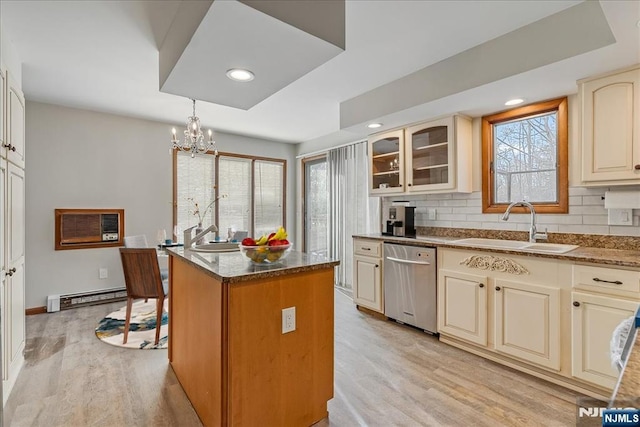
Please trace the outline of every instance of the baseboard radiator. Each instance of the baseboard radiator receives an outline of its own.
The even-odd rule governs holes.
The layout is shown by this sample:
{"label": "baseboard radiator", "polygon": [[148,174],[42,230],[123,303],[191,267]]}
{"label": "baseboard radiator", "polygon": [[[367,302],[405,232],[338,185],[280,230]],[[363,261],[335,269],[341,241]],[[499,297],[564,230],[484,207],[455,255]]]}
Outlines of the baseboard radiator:
{"label": "baseboard radiator", "polygon": [[86,306],[102,304],[120,301],[125,301],[127,296],[126,288],[113,288],[111,289],[98,290],[89,292],[61,295],[59,297],[59,309],[64,310]]}

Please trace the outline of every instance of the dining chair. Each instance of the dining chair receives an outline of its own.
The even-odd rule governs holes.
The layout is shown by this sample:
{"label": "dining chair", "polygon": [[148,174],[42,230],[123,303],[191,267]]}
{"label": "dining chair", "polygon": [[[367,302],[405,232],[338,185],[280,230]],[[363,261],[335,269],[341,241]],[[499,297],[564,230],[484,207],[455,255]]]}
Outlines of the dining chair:
{"label": "dining chair", "polygon": [[[149,246],[145,235],[136,235],[132,236],[124,236],[124,244],[125,248],[148,248]],[[164,280],[168,278],[168,268],[160,268],[161,277]]]}
{"label": "dining chair", "polygon": [[158,344],[159,339],[164,302],[166,296],[168,292],[168,281],[161,278],[159,265],[155,248],[120,248],[120,252],[127,294],[127,303],[123,344],[127,342],[129,329],[132,305],[135,299],[150,298],[156,298],[156,312],[157,310],[155,345]]}

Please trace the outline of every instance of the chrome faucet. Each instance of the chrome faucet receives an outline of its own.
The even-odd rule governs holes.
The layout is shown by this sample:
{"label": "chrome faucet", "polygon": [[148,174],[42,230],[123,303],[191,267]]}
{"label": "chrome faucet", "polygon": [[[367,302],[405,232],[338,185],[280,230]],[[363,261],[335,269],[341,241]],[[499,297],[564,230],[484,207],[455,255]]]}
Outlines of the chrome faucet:
{"label": "chrome faucet", "polygon": [[214,223],[201,232],[192,237],[192,230],[198,226],[193,226],[188,228],[184,230],[183,234],[184,238],[184,248],[187,249],[191,247],[193,243],[204,237],[207,234],[211,232],[217,232],[218,230],[217,226]]}
{"label": "chrome faucet", "polygon": [[537,239],[548,240],[547,228],[542,234],[537,232],[535,217],[535,211],[534,206],[530,203],[523,200],[523,201],[514,202],[509,205],[501,218],[504,221],[508,221],[511,209],[515,206],[520,206],[529,208],[531,215],[531,220],[529,234],[529,242],[535,243]]}

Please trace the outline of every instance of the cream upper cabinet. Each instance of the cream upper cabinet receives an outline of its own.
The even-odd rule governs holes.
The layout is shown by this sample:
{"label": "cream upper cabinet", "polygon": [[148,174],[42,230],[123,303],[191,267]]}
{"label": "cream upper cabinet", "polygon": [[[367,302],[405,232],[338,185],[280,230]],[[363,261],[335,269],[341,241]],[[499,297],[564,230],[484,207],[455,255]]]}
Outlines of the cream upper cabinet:
{"label": "cream upper cabinet", "polygon": [[8,144],[7,151],[7,159],[21,168],[25,168],[25,100],[22,92],[12,77],[11,73],[8,73],[7,110],[7,140],[4,144]]}
{"label": "cream upper cabinet", "polygon": [[440,268],[438,275],[438,332],[450,335],[483,346],[487,346],[487,298],[488,280],[487,276],[464,273]]}
{"label": "cream upper cabinet", "polygon": [[556,370],[560,370],[560,335],[561,331],[560,310],[560,298],[561,290],[557,288],[508,280],[496,279],[494,288],[495,324],[495,347],[497,351],[510,355]]}
{"label": "cream upper cabinet", "polygon": [[370,194],[381,195],[393,193],[402,193],[404,189],[404,133],[401,129],[372,136],[368,139],[368,151],[370,159],[369,190]]}
{"label": "cream upper cabinet", "polygon": [[424,123],[405,129],[405,159],[406,191],[414,193],[455,191],[456,192],[471,192],[471,119],[460,116],[453,116],[446,118]]}
{"label": "cream upper cabinet", "polygon": [[369,136],[370,176],[369,183],[370,195],[386,195],[416,193],[472,192],[472,172],[471,119],[461,116],[453,116],[414,125],[406,128]]}
{"label": "cream upper cabinet", "polygon": [[618,378],[618,371],[612,367],[609,348],[614,329],[625,319],[633,315],[638,308],[639,302],[637,301],[581,292],[572,292],[572,373],[575,377],[612,390]]}
{"label": "cream upper cabinet", "polygon": [[582,154],[582,181],[587,185],[640,184],[640,65],[633,68],[623,70],[603,76],[579,81],[579,92],[581,108]]}
{"label": "cream upper cabinet", "polygon": [[6,99],[7,83],[6,79],[7,73],[5,67],[0,63],[0,148],[0,157],[6,157],[6,146],[5,148],[6,140],[6,127],[5,123],[6,119],[5,115],[6,115],[7,104]]}
{"label": "cream upper cabinet", "polygon": [[353,278],[353,299],[356,304],[378,312],[383,313],[384,309],[382,281],[382,243],[368,240],[358,239],[354,239]]}

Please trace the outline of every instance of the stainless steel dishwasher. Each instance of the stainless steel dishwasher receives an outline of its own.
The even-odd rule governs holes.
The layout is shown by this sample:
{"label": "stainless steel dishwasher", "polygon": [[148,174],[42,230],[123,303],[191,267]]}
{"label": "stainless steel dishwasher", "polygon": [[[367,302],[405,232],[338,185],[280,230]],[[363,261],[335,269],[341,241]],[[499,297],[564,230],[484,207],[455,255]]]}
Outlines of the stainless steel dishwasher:
{"label": "stainless steel dishwasher", "polygon": [[385,315],[399,322],[415,326],[433,334],[437,333],[436,298],[436,249],[385,243],[384,248],[384,305]]}

